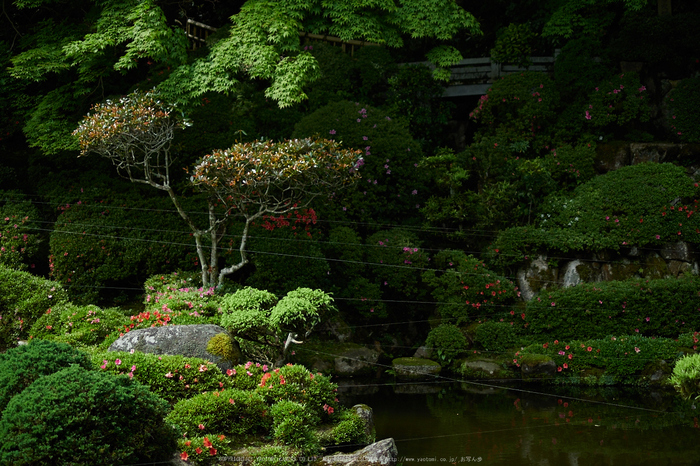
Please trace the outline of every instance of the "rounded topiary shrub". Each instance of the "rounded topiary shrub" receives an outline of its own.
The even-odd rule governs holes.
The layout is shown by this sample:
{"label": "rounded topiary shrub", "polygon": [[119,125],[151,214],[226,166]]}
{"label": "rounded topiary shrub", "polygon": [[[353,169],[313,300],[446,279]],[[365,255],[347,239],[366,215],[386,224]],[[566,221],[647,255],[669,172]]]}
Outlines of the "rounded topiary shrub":
{"label": "rounded topiary shrub", "polygon": [[18,465],[43,464],[102,465],[129,464],[169,460],[176,448],[176,432],[162,420],[169,410],[167,403],[151,393],[142,385],[126,377],[117,377],[87,370],[75,365],[38,379],[9,403],[0,422],[0,463]]}
{"label": "rounded topiary shrub", "polygon": [[476,332],[476,342],[480,344],[485,351],[502,351],[508,348],[515,346],[517,342],[517,336],[514,328],[510,323],[500,322],[485,322],[477,327]]}
{"label": "rounded topiary shrub", "polygon": [[680,393],[683,398],[688,399],[696,397],[700,394],[700,354],[687,355],[677,361],[671,377],[669,381]]}
{"label": "rounded topiary shrub", "polygon": [[467,341],[465,336],[457,326],[448,324],[443,324],[431,330],[426,340],[426,346],[434,349],[439,357],[441,365],[447,365],[467,349]]}
{"label": "rounded topiary shrub", "polygon": [[420,146],[412,137],[403,121],[369,106],[346,101],[328,104],[301,120],[295,127],[294,137],[308,137],[316,134],[342,142],[345,147],[362,150],[364,164],[360,169],[362,180],[352,189],[337,193],[331,203],[317,206],[325,218],[347,218],[380,221],[384,223],[404,223],[415,215],[427,196],[425,171],[415,169],[422,158]]}
{"label": "rounded topiary shrub", "polygon": [[41,278],[26,272],[13,270],[0,265],[0,351],[17,345],[18,341],[28,339],[29,331],[36,320],[42,316],[50,307],[67,302],[67,295],[59,283]]}
{"label": "rounded topiary shrub", "polygon": [[10,349],[5,353],[0,355],[0,412],[2,412],[13,397],[19,394],[32,383],[40,377],[49,375],[75,364],[87,369],[92,369],[92,364],[88,356],[66,344],[42,340],[38,340],[25,345]]}
{"label": "rounded topiary shrub", "polygon": [[241,435],[267,431],[269,428],[270,418],[267,414],[268,406],[260,395],[252,391],[233,389],[209,392],[178,402],[173,408],[172,412],[167,416],[166,421],[175,425],[185,434],[189,436],[200,435]]}
{"label": "rounded topiary shrub", "polygon": [[30,331],[30,337],[63,342],[73,345],[84,346],[96,345],[102,343],[110,334],[114,336],[129,322],[129,318],[118,308],[110,308],[104,309],[94,305],[81,306],[70,304],[65,304],[50,308],[35,322]]}
{"label": "rounded topiary shrub", "polygon": [[308,410],[304,404],[289,400],[281,400],[273,405],[271,409],[271,414],[273,421],[273,437],[284,444],[299,448],[306,453],[312,453],[317,451],[320,445],[318,439],[310,428],[318,423],[318,419]]}
{"label": "rounded topiary shrub", "polygon": [[670,113],[670,117],[668,123],[674,136],[682,142],[696,143],[700,142],[700,116],[698,116],[697,108],[700,103],[700,77],[695,77],[682,80],[671,93],[667,96],[666,100]]}

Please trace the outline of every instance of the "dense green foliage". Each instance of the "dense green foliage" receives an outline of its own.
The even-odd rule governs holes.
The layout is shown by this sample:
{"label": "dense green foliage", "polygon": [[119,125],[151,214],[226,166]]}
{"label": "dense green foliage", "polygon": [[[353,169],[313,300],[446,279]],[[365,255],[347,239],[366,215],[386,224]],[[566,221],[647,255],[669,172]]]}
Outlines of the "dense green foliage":
{"label": "dense green foliage", "polygon": [[700,92],[698,91],[699,77],[695,77],[682,80],[677,86],[668,96],[666,102],[669,107],[670,113],[670,118],[668,122],[677,138],[683,142],[696,143],[700,142],[700,120],[695,110],[700,102]]}
{"label": "dense green foliage", "polygon": [[517,227],[502,231],[492,246],[492,263],[502,267],[518,263],[538,249],[556,250],[563,252],[586,250],[618,250],[623,247],[654,245],[680,240],[695,243],[699,241],[696,208],[697,183],[687,177],[683,168],[672,164],[645,163],[622,168],[597,177],[578,187],[570,195],[553,194],[545,199],[534,227]]}
{"label": "dense green foliage", "polygon": [[485,350],[490,351],[502,351],[515,346],[518,340],[516,332],[513,324],[504,322],[485,322],[477,326],[475,337],[475,341]]}
{"label": "dense green foliage", "polygon": [[0,191],[0,262],[3,266],[18,270],[26,270],[33,269],[39,257],[41,238],[37,229],[43,229],[38,222],[40,218],[39,212],[25,196],[20,193],[9,191]]}
{"label": "dense green foliage", "polygon": [[21,340],[26,340],[33,325],[43,314],[53,306],[65,303],[68,297],[66,293],[59,283],[41,278],[26,272],[12,270],[0,265],[0,318],[0,349],[4,350],[15,345]]}
{"label": "dense green foliage", "polygon": [[685,399],[696,398],[700,393],[700,355],[695,354],[691,355],[687,355],[677,361],[674,367],[673,374],[669,380]]}
{"label": "dense green foliage", "polygon": [[636,279],[588,284],[544,293],[527,303],[525,313],[525,324],[532,334],[552,336],[562,340],[577,338],[601,338],[607,335],[624,335],[659,336],[675,338],[680,334],[700,327],[700,317],[696,311],[700,306],[700,298],[697,293],[699,280],[694,276],[653,280]]}
{"label": "dense green foliage", "polygon": [[450,324],[442,324],[430,331],[426,340],[426,345],[436,351],[442,365],[446,365],[461,354],[467,349],[467,341],[465,336],[457,326]]}
{"label": "dense green foliage", "polygon": [[37,340],[25,345],[10,349],[0,355],[0,413],[4,410],[12,398],[20,393],[31,384],[40,377],[52,374],[72,365],[78,365],[86,369],[92,369],[92,364],[87,356],[83,353],[74,349],[66,344],[55,343],[43,340]]}
{"label": "dense green foliage", "polygon": [[19,395],[15,396],[4,411],[0,426],[0,461],[5,464],[107,464],[111,465],[168,460],[176,446],[176,432],[163,420],[169,409],[167,403],[148,391],[146,387],[124,376],[118,378],[73,365],[56,373],[39,378]]}
{"label": "dense green foliage", "polygon": [[69,344],[78,347],[98,345],[111,335],[116,336],[130,320],[120,308],[110,308],[104,309],[94,305],[87,305],[83,306],[71,304],[60,304],[49,309],[35,322],[30,331],[30,337],[34,339],[50,340]]}

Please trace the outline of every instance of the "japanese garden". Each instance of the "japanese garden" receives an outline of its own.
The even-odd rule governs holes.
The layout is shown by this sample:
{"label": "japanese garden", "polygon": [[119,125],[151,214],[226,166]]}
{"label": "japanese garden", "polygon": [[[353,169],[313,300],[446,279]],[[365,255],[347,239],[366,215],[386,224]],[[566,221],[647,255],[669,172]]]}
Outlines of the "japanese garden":
{"label": "japanese garden", "polygon": [[[467,0],[236,0],[7,0],[0,16],[0,213],[0,465],[373,464],[424,462],[519,464],[635,464],[665,457],[672,464],[693,464],[691,440],[699,427],[695,404],[700,392],[700,5],[690,0],[577,0],[476,2]],[[623,443],[618,431],[639,432],[641,447]],[[422,434],[438,440],[432,446],[412,451]],[[545,441],[527,429],[546,426]],[[511,444],[500,443],[503,431],[516,438]],[[407,408],[417,395],[422,407]],[[674,439],[652,447],[657,438]]]}

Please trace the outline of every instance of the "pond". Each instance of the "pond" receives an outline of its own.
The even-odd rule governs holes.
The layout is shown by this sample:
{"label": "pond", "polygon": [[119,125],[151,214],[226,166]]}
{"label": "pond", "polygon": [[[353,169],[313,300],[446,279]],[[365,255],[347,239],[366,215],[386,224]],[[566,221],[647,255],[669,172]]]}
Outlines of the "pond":
{"label": "pond", "polygon": [[422,384],[412,383],[383,383],[375,380],[364,382],[339,382],[341,401],[347,405],[362,403],[370,405],[374,411],[377,439],[394,437],[399,453],[398,462],[404,465],[423,463],[461,464],[476,463],[513,466],[548,465],[586,466],[591,465],[700,465],[700,432],[694,403],[683,401],[672,392],[664,390],[573,387],[553,387],[536,385],[502,386],[487,383],[451,382]]}

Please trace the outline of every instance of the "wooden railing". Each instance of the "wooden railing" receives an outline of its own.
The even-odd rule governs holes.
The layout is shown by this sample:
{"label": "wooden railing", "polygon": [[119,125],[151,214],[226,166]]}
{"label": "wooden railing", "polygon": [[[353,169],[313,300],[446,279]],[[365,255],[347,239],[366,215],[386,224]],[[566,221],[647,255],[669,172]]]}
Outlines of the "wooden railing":
{"label": "wooden railing", "polygon": [[[455,97],[469,95],[485,95],[493,82],[501,77],[526,71],[553,72],[553,67],[556,56],[556,52],[554,57],[528,57],[531,65],[526,67],[513,64],[498,62],[489,57],[464,59],[455,65],[451,67],[451,74],[450,83],[445,92],[443,97]],[[434,68],[430,62],[419,62],[417,63],[408,63],[403,65],[423,65]]]}
{"label": "wooden railing", "polygon": [[188,18],[185,28],[186,35],[190,41],[191,50],[195,50],[200,47],[204,46],[208,37],[218,29]]}

